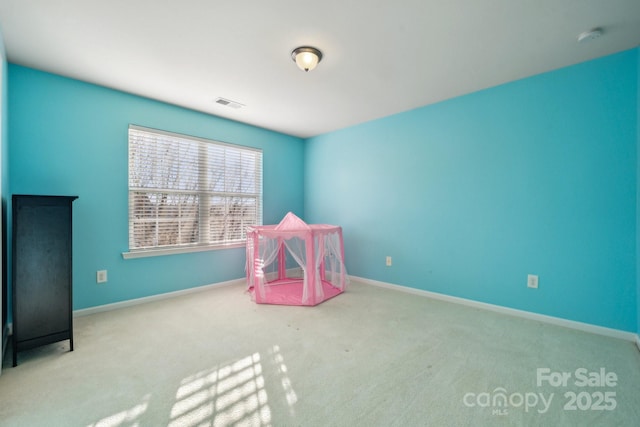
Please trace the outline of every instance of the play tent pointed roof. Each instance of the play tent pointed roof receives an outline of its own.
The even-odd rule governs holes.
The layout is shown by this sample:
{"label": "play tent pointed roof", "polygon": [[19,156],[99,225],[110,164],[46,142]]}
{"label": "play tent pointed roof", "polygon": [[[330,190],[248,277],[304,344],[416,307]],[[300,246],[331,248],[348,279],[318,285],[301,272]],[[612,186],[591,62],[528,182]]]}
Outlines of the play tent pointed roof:
{"label": "play tent pointed roof", "polygon": [[288,212],[284,218],[281,221],[275,228],[276,230],[281,231],[292,231],[307,230],[311,230],[311,227],[307,224],[301,219],[291,212]]}

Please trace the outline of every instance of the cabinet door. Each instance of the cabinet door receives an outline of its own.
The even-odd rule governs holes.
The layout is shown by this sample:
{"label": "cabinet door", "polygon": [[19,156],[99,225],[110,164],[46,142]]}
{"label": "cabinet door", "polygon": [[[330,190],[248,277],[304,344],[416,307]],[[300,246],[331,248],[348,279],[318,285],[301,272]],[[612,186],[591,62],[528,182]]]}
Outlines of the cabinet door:
{"label": "cabinet door", "polygon": [[14,312],[18,335],[18,340],[23,341],[69,330],[71,307],[70,295],[71,269],[70,252],[71,248],[70,211],[69,203],[48,203],[38,204],[36,198],[19,204],[16,219],[17,233],[15,257],[17,261],[16,270],[16,305]]}

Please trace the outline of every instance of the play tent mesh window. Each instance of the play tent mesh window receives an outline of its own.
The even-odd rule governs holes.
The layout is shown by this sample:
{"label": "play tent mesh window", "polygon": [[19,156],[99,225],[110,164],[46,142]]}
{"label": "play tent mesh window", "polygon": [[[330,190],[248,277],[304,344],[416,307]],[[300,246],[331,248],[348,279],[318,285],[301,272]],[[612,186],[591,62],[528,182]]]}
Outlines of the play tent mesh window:
{"label": "play tent mesh window", "polygon": [[262,224],[262,150],[130,125],[129,130],[129,251],[175,248],[208,247],[216,248],[245,244],[247,226]]}

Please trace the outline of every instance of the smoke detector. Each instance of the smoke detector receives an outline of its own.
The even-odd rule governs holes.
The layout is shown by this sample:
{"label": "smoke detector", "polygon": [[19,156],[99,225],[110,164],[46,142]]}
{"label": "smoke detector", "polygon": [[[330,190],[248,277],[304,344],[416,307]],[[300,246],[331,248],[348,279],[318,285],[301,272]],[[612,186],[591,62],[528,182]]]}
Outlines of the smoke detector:
{"label": "smoke detector", "polygon": [[239,109],[245,105],[235,101],[234,101],[220,97],[219,97],[215,99],[215,103],[235,109]]}

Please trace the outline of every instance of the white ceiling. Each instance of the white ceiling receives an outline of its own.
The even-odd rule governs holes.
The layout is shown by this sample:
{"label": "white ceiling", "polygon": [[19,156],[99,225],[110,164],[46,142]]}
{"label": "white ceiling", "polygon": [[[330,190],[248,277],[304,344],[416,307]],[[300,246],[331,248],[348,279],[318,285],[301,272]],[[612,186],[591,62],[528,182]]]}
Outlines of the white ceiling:
{"label": "white ceiling", "polygon": [[[9,61],[297,136],[306,137],[317,135],[634,47],[640,45],[640,0],[197,0],[0,0],[0,22]],[[306,74],[297,68],[289,53],[301,44],[315,46],[325,54],[317,69]],[[577,43],[578,34],[594,27],[603,27],[603,36],[588,43]],[[221,106],[213,101],[220,96],[246,105],[239,110]]]}

